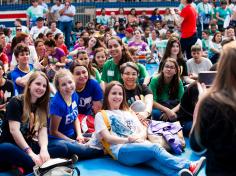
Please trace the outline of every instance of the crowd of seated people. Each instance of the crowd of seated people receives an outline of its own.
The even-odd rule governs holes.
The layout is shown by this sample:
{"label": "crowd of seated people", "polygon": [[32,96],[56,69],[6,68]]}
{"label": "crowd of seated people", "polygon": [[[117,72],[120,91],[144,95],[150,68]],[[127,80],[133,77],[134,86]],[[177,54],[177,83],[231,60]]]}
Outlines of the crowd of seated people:
{"label": "crowd of seated people", "polygon": [[[101,14],[94,21],[84,25],[79,22],[71,38],[75,43],[68,43],[68,35],[62,30],[57,29],[58,21],[53,21],[49,29],[44,22],[46,10],[41,4],[42,16],[38,17],[26,27],[22,25],[19,18],[15,24],[13,33],[8,35],[0,30],[0,171],[12,169],[14,165],[19,167],[24,174],[31,173],[34,165],[41,165],[51,158],[69,158],[76,153],[80,159],[88,159],[102,157],[107,154],[122,164],[130,166],[143,164],[153,168],[163,175],[197,175],[206,162],[206,175],[218,174],[227,175],[234,173],[233,163],[226,159],[236,156],[235,126],[236,92],[235,54],[236,54],[234,13],[236,12],[236,6],[228,1],[221,0],[219,7],[212,5],[208,0],[195,4],[190,0],[181,0],[180,10],[166,9],[166,14],[160,14],[158,9],[154,10],[151,17],[143,13],[138,15],[135,9],[131,9],[130,14],[126,15],[121,7],[118,15],[107,16],[103,8]],[[159,143],[151,142],[148,137],[147,130],[152,121],[156,121],[171,124],[180,121],[182,131],[185,137],[191,136],[190,140],[193,150],[203,155],[198,161],[192,161],[176,156]],[[192,36],[199,38],[188,50],[184,50],[187,39],[182,35],[181,22],[186,23],[185,13],[189,13],[194,10],[201,20],[196,22],[197,29]],[[199,80],[199,73],[217,69],[215,79],[211,85],[206,85]],[[150,74],[147,67],[149,63],[160,66],[155,72]],[[226,18],[226,11],[231,19],[227,24],[222,24],[221,18]],[[133,107],[141,102],[144,107],[138,110]],[[203,9],[202,5],[210,7],[207,12]],[[57,12],[65,15],[64,8]],[[209,20],[208,27],[205,21]],[[38,1],[33,0],[33,4]]]}

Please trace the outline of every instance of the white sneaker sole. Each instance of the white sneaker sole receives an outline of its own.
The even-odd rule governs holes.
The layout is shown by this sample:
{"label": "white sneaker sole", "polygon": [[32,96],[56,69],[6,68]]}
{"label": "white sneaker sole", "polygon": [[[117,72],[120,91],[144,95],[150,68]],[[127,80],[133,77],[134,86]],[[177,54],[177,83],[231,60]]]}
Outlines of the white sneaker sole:
{"label": "white sneaker sole", "polygon": [[183,170],[179,171],[178,176],[193,176],[192,172],[190,170],[186,169],[181,169]]}
{"label": "white sneaker sole", "polygon": [[198,174],[205,164],[206,160],[206,157],[201,157],[199,161],[198,165],[193,173],[193,176],[197,176]]}

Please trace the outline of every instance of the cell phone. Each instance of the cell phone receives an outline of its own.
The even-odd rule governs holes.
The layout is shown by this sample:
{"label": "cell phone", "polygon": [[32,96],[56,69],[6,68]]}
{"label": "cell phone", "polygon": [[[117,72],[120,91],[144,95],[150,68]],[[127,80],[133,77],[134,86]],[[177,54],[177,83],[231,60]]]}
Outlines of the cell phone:
{"label": "cell phone", "polygon": [[204,83],[207,87],[210,87],[212,84],[214,80],[217,73],[217,71],[201,71],[200,73],[199,71],[198,78],[198,79],[200,83]]}

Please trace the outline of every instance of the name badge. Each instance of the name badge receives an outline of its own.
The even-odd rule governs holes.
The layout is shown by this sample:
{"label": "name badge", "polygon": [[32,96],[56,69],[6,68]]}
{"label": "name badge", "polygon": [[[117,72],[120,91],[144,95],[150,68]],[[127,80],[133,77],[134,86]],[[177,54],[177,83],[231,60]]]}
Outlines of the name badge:
{"label": "name badge", "polygon": [[77,106],[76,102],[74,102],[76,101],[72,102],[72,109],[76,108]]}
{"label": "name badge", "polygon": [[114,76],[114,71],[110,70],[108,70],[107,75],[110,76]]}

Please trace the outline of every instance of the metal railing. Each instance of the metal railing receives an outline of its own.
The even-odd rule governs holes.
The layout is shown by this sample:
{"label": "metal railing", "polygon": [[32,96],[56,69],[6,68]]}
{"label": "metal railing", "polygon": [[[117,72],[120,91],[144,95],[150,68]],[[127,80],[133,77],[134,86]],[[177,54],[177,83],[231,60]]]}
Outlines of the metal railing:
{"label": "metal railing", "polygon": [[90,7],[92,6],[87,7],[89,6],[85,6],[81,7],[77,7],[76,10],[77,13],[76,14],[74,17],[74,20],[75,22],[79,21],[83,23],[81,24],[88,24],[86,23],[91,22],[95,19],[96,13],[96,7],[94,6]]}
{"label": "metal railing", "polygon": [[[72,0],[70,1],[74,3],[87,2],[172,2],[170,1],[176,2],[180,2],[180,0]],[[14,5],[23,4],[30,4],[31,2],[31,0],[0,0],[0,5],[10,4]],[[54,0],[45,0],[46,3],[54,3]]]}

